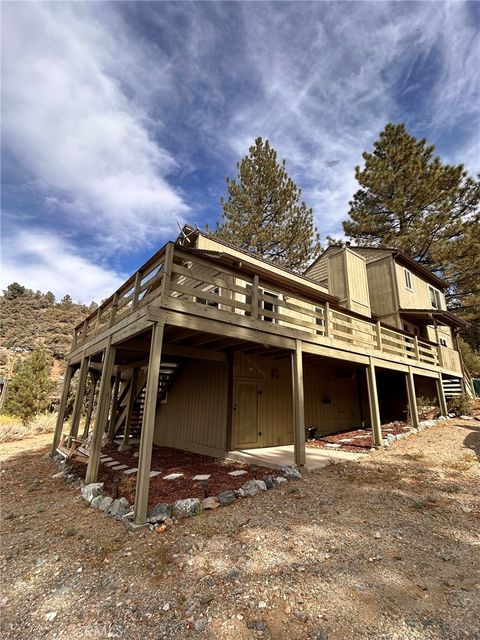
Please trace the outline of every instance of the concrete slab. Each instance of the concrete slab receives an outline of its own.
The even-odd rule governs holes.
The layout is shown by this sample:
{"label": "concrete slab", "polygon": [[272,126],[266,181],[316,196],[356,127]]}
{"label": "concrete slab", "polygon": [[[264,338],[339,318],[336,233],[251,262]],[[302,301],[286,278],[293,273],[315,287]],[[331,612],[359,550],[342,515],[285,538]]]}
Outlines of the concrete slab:
{"label": "concrete slab", "polygon": [[101,461],[102,463],[106,463],[114,461],[113,460],[113,458],[106,456],[108,457],[104,457]]}
{"label": "concrete slab", "polygon": [[105,465],[108,467],[112,467],[117,466],[121,464],[119,461],[112,461],[114,462],[109,462]]}
{"label": "concrete slab", "polygon": [[211,476],[211,474],[205,474],[203,475],[196,475],[193,477],[192,478],[193,481],[203,481],[208,480]]}
{"label": "concrete slab", "polygon": [[[282,446],[232,451],[227,453],[227,457],[244,463],[278,469],[285,465],[290,465],[294,464],[294,449],[293,445],[286,445]],[[356,460],[368,454],[342,451],[331,449],[323,449],[306,446],[306,466],[307,470],[311,470],[320,469],[333,463]]]}
{"label": "concrete slab", "polygon": [[183,477],[184,474],[182,473],[173,473],[168,475],[163,478],[165,480],[172,481],[178,479],[178,478]]}
{"label": "concrete slab", "polygon": [[113,466],[112,469],[118,471],[126,469],[128,469],[128,465],[122,464],[118,464],[120,465]]}
{"label": "concrete slab", "polygon": [[139,468],[131,468],[124,471],[125,476],[126,475],[128,475],[132,474],[137,473],[138,469]]}
{"label": "concrete slab", "polygon": [[237,477],[242,475],[246,475],[248,472],[245,470],[237,470],[229,472],[227,474],[233,477]]}
{"label": "concrete slab", "polygon": [[160,474],[162,472],[158,471],[151,471],[149,475],[150,478],[154,477]]}

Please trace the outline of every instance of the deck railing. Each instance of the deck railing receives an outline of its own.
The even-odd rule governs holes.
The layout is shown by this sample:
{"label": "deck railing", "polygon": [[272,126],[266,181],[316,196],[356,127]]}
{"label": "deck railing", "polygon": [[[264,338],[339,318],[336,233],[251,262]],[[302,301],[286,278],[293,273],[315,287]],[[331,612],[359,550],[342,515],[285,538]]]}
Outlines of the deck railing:
{"label": "deck railing", "polygon": [[333,342],[370,352],[378,352],[435,366],[442,363],[442,353],[436,344],[381,325],[381,324],[335,308],[330,308],[328,302],[320,302],[302,295],[293,290],[282,287],[256,274],[251,275],[190,252],[175,247],[169,276],[165,287],[161,287],[165,269],[165,252],[161,251],[130,278],[90,316],[75,329],[74,348],[79,347],[92,337],[158,298],[162,292],[167,305],[169,300],[181,302],[182,309],[189,313],[225,319],[228,313],[230,322],[240,315],[251,319],[253,328],[261,328],[281,334],[324,344]]}

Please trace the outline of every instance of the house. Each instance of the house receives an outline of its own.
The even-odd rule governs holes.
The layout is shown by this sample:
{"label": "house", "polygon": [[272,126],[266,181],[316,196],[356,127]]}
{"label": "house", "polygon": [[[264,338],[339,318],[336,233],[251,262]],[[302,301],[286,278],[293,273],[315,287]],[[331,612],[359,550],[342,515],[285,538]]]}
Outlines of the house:
{"label": "house", "polygon": [[414,425],[418,424],[417,396],[435,398],[443,415],[447,412],[445,394],[460,391],[464,375],[455,335],[465,323],[446,310],[444,292],[446,283],[399,251],[331,246],[301,276],[214,239],[195,228],[185,226],[176,242],[169,242],[75,329],[52,451],[60,442],[68,393],[73,375],[79,376],[69,435],[77,436],[88,380],[90,376],[86,434],[90,428],[96,386],[98,397],[93,429],[93,445],[86,472],[86,482],[96,481],[104,432],[112,439],[122,436],[123,448],[135,434],[141,436],[134,517],[137,524],[145,523],[152,447],[158,444],[215,456],[224,456],[233,452],[294,443],[294,460],[301,468],[306,461],[305,428],[314,426],[319,433],[329,433],[371,425],[377,447],[382,443],[381,422],[404,417],[407,407]]}

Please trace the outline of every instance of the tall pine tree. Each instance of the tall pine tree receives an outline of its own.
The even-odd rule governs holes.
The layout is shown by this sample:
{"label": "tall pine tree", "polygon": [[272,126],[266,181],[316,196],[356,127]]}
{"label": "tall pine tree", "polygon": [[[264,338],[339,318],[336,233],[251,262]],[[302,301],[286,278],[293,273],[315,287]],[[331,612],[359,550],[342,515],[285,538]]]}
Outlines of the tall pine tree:
{"label": "tall pine tree", "polygon": [[355,168],[355,176],[361,187],[354,195],[350,204],[349,219],[343,223],[345,234],[359,245],[399,248],[452,283],[448,296],[451,306],[461,309],[471,317],[480,315],[480,280],[479,276],[480,236],[480,181],[469,176],[462,165],[445,165],[434,154],[434,146],[428,145],[425,139],[418,140],[409,134],[404,125],[387,124],[374,145],[373,153],[363,153],[364,166]]}
{"label": "tall pine tree", "polygon": [[276,150],[271,147],[268,141],[258,137],[246,156],[237,165],[238,173],[237,180],[226,178],[228,199],[220,199],[223,207],[222,220],[212,235],[245,250],[249,251],[280,265],[293,270],[301,271],[317,257],[320,251],[319,237],[313,222],[313,212],[301,199],[301,191],[287,173],[284,160],[278,164]]}
{"label": "tall pine tree", "polygon": [[48,408],[49,396],[53,387],[53,383],[50,377],[51,360],[43,347],[37,347],[31,354],[24,359],[18,367],[13,378],[9,383],[5,403],[3,409],[5,413],[18,416],[24,425],[28,424],[37,413],[44,411]]}

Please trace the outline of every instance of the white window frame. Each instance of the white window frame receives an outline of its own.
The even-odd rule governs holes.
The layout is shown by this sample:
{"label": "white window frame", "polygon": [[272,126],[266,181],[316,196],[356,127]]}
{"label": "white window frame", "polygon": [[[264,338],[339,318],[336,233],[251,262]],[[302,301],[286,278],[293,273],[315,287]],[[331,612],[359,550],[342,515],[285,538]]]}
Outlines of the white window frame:
{"label": "white window frame", "polygon": [[429,286],[429,291],[430,301],[432,308],[437,310],[441,310],[441,295],[439,290],[434,287],[430,285]]}
{"label": "white window frame", "polygon": [[404,267],[404,274],[405,286],[407,290],[412,292],[414,291],[413,287],[413,283],[412,272]]}

